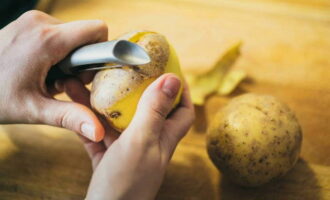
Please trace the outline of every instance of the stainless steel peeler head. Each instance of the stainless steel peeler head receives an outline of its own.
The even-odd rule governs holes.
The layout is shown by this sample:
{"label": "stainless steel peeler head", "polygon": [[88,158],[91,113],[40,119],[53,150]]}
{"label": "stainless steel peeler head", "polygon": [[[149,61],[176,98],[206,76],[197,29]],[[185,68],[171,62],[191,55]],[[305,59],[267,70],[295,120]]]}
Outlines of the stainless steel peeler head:
{"label": "stainless steel peeler head", "polygon": [[113,63],[121,65],[139,65],[146,64],[150,62],[150,58],[143,48],[136,44],[125,40],[113,40],[111,41],[94,44],[84,46],[76,50],[58,64],[58,66],[64,73],[69,74],[79,71],[91,68],[97,70],[96,64]]}
{"label": "stainless steel peeler head", "polygon": [[51,68],[46,79],[46,85],[54,84],[55,80],[71,76],[82,71],[91,70],[96,70],[108,68],[116,68],[125,65],[131,66],[147,64],[151,61],[149,56],[145,50],[137,44],[124,40],[114,40],[110,41],[87,45],[79,48],[70,53],[67,57],[57,64]]}

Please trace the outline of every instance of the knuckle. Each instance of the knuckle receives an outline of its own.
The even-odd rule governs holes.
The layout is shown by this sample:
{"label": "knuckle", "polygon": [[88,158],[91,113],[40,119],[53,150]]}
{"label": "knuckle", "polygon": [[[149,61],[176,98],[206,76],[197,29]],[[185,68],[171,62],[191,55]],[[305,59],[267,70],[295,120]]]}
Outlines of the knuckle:
{"label": "knuckle", "polygon": [[38,33],[39,39],[44,40],[46,39],[47,40],[52,36],[54,32],[54,28],[50,26],[43,26],[39,29]]}
{"label": "knuckle", "polygon": [[19,99],[19,101],[12,104],[16,106],[15,110],[16,109],[21,110],[25,110],[25,114],[26,114],[24,118],[26,118],[26,122],[29,123],[37,123],[41,120],[39,120],[40,110],[41,105],[40,98],[36,95],[26,94],[25,98],[23,99]]}
{"label": "knuckle", "polygon": [[66,112],[64,113],[62,113],[56,116],[55,117],[55,125],[59,127],[66,127],[67,116]]}
{"label": "knuckle", "polygon": [[98,26],[99,31],[98,31],[101,36],[101,38],[104,38],[108,36],[108,27],[106,23],[104,21],[100,20]]}
{"label": "knuckle", "polygon": [[[47,25],[39,28],[36,35],[37,35],[39,41],[40,47],[43,51],[46,50],[46,52],[52,55],[50,58],[51,63],[55,62],[58,56],[62,55],[62,53],[63,51],[61,47],[63,47],[62,41],[58,38],[60,38],[60,32],[53,26]],[[54,58],[54,62],[53,60]]]}
{"label": "knuckle", "polygon": [[39,21],[44,18],[46,14],[40,11],[35,10],[31,10],[26,12],[20,17],[23,19],[27,21],[28,22],[34,22]]}
{"label": "knuckle", "polygon": [[153,114],[153,117],[156,119],[166,119],[167,115],[166,114],[166,108],[164,106],[158,105],[151,105],[150,108]]}
{"label": "knuckle", "polygon": [[72,122],[71,118],[72,120],[71,114],[72,116],[72,111],[69,109],[62,109],[60,112],[59,111],[55,117],[55,125],[60,127],[67,128],[72,128]]}
{"label": "knuckle", "polygon": [[108,27],[105,21],[101,20],[100,19],[99,25],[100,31],[104,32],[108,32]]}

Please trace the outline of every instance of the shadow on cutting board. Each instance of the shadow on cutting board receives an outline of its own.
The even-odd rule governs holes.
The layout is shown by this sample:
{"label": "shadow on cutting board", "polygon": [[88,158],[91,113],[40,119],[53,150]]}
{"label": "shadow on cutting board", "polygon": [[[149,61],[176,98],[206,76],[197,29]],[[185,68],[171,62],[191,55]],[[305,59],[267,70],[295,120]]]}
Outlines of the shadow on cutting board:
{"label": "shadow on cutting board", "polygon": [[[227,96],[221,96],[214,94],[209,95],[206,99],[205,101],[205,105],[194,105],[196,118],[192,127],[195,133],[199,134],[203,134],[206,133],[209,121],[212,120],[212,116],[214,116],[217,110],[221,109],[222,107],[226,105],[226,103],[231,100],[230,99],[248,92],[242,87],[238,86],[232,93]],[[251,84],[252,80],[253,79],[247,79],[246,82]],[[211,107],[211,110],[207,109]],[[207,102],[210,101],[211,103]]]}
{"label": "shadow on cutting board", "polygon": [[[211,175],[210,169],[202,158],[196,155],[186,155],[185,160],[189,160],[183,164],[184,163],[178,163],[172,162],[169,166],[165,177],[156,199],[159,200],[212,200],[216,199],[216,188],[214,183],[212,183],[212,173]],[[216,177],[213,177],[214,178],[216,181]]]}
{"label": "shadow on cutting board", "polygon": [[[56,129],[52,130],[54,136],[44,133],[52,128],[41,129],[37,126],[25,125],[12,125],[3,127],[14,146],[16,150],[11,154],[5,157],[0,160],[0,195],[2,200],[13,199],[35,200],[44,199],[83,199],[87,190],[91,174],[91,168],[89,159],[86,153],[74,134],[62,129]],[[55,134],[59,131],[59,135]]]}
{"label": "shadow on cutting board", "polygon": [[243,188],[233,184],[228,180],[224,178],[220,180],[220,184],[219,189],[220,199],[229,200],[238,200],[236,199],[245,200],[259,199],[276,200],[320,200],[320,187],[312,169],[309,166],[307,162],[302,159],[300,159],[292,170],[288,172],[285,176],[279,179],[258,188]]}

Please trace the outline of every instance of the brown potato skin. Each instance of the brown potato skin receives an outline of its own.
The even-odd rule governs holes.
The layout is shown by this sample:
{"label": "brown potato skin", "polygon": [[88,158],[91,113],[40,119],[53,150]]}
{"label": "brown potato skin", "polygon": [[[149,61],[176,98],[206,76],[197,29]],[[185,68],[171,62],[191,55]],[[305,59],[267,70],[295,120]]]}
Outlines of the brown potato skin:
{"label": "brown potato skin", "polygon": [[95,76],[93,82],[91,92],[91,104],[95,110],[99,113],[103,115],[107,118],[109,117],[109,113],[107,113],[107,109],[125,97],[147,78],[144,75],[137,72],[133,69],[127,68],[122,69],[121,67],[117,69],[112,69],[99,71]]}
{"label": "brown potato skin", "polygon": [[217,113],[208,130],[207,141],[207,151],[212,161],[219,170],[233,182],[245,187],[254,187],[264,184],[285,174],[294,166],[299,156],[302,140],[302,131],[297,119],[291,110],[286,105],[275,98],[267,95],[247,94],[235,98],[226,106]]}
{"label": "brown potato skin", "polygon": [[170,46],[166,38],[162,35],[154,32],[146,31],[135,31],[122,35],[119,39],[125,39],[137,44],[145,50],[150,57],[150,63],[144,65],[128,66],[124,66],[111,69],[105,69],[97,72],[93,80],[92,85],[90,100],[92,108],[107,119],[107,120],[112,127],[119,132],[121,132],[127,128],[134,115],[140,97],[149,84],[157,78],[166,72],[178,73],[171,67],[177,67],[180,73],[179,65],[168,65],[170,57]]}

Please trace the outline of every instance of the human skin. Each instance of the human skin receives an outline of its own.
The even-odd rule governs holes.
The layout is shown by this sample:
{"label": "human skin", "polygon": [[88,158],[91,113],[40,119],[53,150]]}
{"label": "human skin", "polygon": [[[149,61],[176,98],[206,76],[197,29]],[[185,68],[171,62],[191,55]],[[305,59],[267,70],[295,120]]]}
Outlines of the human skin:
{"label": "human skin", "polygon": [[[129,127],[119,135],[106,123],[104,119],[93,112],[89,103],[90,91],[84,86],[93,79],[94,73],[82,73],[76,77],[56,81],[55,85],[45,85],[45,79],[50,68],[65,57],[70,52],[81,45],[103,41],[107,40],[108,31],[105,23],[99,20],[88,20],[65,23],[46,14],[38,11],[29,11],[7,26],[0,30],[0,78],[2,82],[0,86],[0,123],[4,124],[15,123],[38,124],[46,124],[65,128],[78,133],[92,161],[93,169],[93,175],[86,199],[154,199],[163,179],[167,165],[178,143],[188,130],[194,119],[194,111],[186,84],[181,82],[174,74],[164,74],[151,84],[142,95],[135,115]],[[171,109],[181,84],[185,84],[181,102],[175,110]],[[55,99],[54,95],[63,91],[71,98],[72,102],[66,102]]]}
{"label": "human skin", "polygon": [[178,143],[188,130],[194,119],[194,115],[193,106],[190,100],[188,89],[184,87],[182,99],[179,106],[174,112],[169,115],[175,98],[180,86],[180,82],[178,78],[171,74],[165,74],[150,85],[143,94],[139,102],[136,114],[127,129],[116,140],[116,135],[113,137],[105,137],[104,144],[85,143],[86,148],[89,148],[89,153],[93,160],[95,170],[88,193],[87,199],[153,199],[157,192],[163,179],[166,168],[175,149]]}
{"label": "human skin", "polygon": [[[53,98],[53,95],[59,92],[54,86],[45,86],[45,79],[50,68],[65,57],[68,53],[77,47],[89,43],[107,40],[107,27],[104,22],[97,20],[78,21],[66,23],[62,23],[58,20],[44,13],[36,11],[29,11],[5,27],[0,32],[0,67],[1,71],[0,78],[3,82],[0,85],[1,96],[0,105],[0,123],[18,123],[47,124],[66,128],[78,133],[82,134],[92,140],[99,141],[104,137],[104,128],[95,114],[86,106],[79,103],[59,101]],[[80,90],[70,92],[80,93],[83,87],[83,83],[87,83],[91,81],[93,77],[93,73],[85,73],[74,79],[63,80],[66,84],[68,89],[73,85],[80,85]]]}

